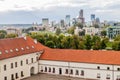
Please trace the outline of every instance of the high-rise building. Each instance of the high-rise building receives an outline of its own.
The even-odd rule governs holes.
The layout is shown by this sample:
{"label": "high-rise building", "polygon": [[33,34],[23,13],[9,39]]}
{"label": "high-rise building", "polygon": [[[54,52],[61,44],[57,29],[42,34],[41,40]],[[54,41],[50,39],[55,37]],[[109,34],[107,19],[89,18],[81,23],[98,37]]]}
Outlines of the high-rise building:
{"label": "high-rise building", "polygon": [[84,12],[83,14],[83,9],[81,9],[79,13],[78,22],[83,23],[85,22],[84,15],[83,17]]}
{"label": "high-rise building", "polygon": [[42,26],[44,27],[48,27],[49,25],[49,19],[47,18],[42,18]]}
{"label": "high-rise building", "polygon": [[96,20],[96,24],[100,24],[100,20],[97,16]]}
{"label": "high-rise building", "polygon": [[70,26],[70,15],[66,15],[65,20],[66,26]]}
{"label": "high-rise building", "polygon": [[65,25],[65,24],[64,20],[61,20],[60,23],[60,27],[64,27]]}
{"label": "high-rise building", "polygon": [[91,14],[91,21],[95,21],[95,14]]}
{"label": "high-rise building", "polygon": [[79,13],[79,18],[83,18],[83,9],[81,9]]}

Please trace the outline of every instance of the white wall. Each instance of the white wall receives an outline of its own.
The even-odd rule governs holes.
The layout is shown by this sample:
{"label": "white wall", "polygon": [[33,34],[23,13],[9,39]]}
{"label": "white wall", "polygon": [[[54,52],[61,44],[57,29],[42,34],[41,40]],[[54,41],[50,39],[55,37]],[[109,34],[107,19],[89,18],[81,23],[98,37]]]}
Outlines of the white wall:
{"label": "white wall", "polygon": [[[107,75],[110,76],[110,79],[107,80],[116,80],[116,79],[118,75],[120,79],[120,71],[117,71],[117,68],[120,68],[120,66],[107,65],[101,64],[97,64],[83,63],[69,62],[54,61],[42,60],[40,60],[39,63],[39,70],[41,73],[41,69],[42,67],[43,71],[42,73],[46,73],[51,74],[59,75],[59,68],[62,68],[62,75],[75,77],[86,78],[93,79],[106,80]],[[47,69],[51,68],[55,68],[56,70],[56,72],[55,73],[49,72],[43,72],[45,71],[45,67],[49,68]],[[69,69],[69,73],[71,69],[73,70],[73,74],[65,74],[65,69]],[[84,71],[84,76],[80,75],[82,70]],[[74,74],[76,73],[76,69],[77,70],[79,71],[79,75]],[[97,77],[97,76],[99,73],[101,78],[100,79],[98,78]],[[97,68],[99,65],[100,69]],[[109,70],[107,69],[109,66]]]}
{"label": "white wall", "polygon": [[[14,74],[14,78],[15,78],[15,74],[18,73],[18,77],[20,78],[14,80],[19,80],[30,76],[30,71],[31,67],[34,67],[35,70],[34,71],[35,74],[39,73],[38,72],[38,62],[36,58],[37,57],[36,53],[32,53],[34,54],[29,54],[16,57],[12,58],[4,59],[5,60],[0,60],[0,80],[4,80],[5,75],[7,78],[7,80],[11,80],[11,74]],[[5,72],[4,69],[4,65],[6,65],[7,70]],[[21,71],[23,71],[24,77],[21,77]],[[11,63],[13,63],[13,69],[11,69]],[[21,59],[23,62],[23,66],[21,66]],[[33,63],[31,63],[31,58],[33,58]],[[28,64],[26,64],[26,59],[28,59]],[[15,67],[15,62],[17,62],[17,67]]]}

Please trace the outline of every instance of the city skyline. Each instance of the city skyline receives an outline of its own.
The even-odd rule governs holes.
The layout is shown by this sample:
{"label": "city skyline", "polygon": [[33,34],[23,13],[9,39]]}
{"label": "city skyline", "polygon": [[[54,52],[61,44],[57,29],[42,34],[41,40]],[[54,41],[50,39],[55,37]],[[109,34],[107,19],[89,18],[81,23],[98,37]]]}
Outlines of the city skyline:
{"label": "city skyline", "polygon": [[101,21],[107,20],[110,21],[120,21],[120,15],[119,17],[120,11],[120,0],[105,0],[107,1],[101,0],[90,0],[92,1],[86,0],[53,0],[44,0],[46,1],[38,0],[18,0],[0,0],[0,24],[10,24],[27,23],[31,23],[35,22],[40,23],[42,22],[42,18],[49,18],[51,22],[53,20],[60,21],[61,19],[65,19],[66,14],[71,16],[71,18],[75,18],[80,15],[79,14],[80,9],[83,9],[84,11],[84,13],[85,21],[89,21],[91,20],[90,18],[91,14],[95,14],[97,18],[98,17],[99,17]]}

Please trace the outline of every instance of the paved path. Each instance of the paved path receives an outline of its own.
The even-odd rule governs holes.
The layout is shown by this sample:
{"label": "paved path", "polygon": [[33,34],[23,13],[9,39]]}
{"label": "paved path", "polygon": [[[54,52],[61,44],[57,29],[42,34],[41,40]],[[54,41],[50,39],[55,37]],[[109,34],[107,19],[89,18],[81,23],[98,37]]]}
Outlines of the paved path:
{"label": "paved path", "polygon": [[54,75],[46,74],[36,74],[38,75],[34,75],[31,77],[24,79],[22,80],[94,80],[92,79],[87,79],[75,78],[71,78],[63,76]]}

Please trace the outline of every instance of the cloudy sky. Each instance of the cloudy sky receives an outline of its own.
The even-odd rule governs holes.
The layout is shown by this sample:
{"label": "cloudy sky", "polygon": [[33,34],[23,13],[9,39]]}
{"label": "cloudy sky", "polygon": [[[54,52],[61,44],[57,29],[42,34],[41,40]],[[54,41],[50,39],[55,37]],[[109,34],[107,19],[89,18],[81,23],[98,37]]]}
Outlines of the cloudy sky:
{"label": "cloudy sky", "polygon": [[21,23],[32,23],[34,22],[41,23],[41,19],[44,18],[48,17],[51,21],[54,20],[60,21],[58,20],[63,19],[64,19],[67,14],[71,15],[72,18],[78,16],[78,13],[80,9],[84,9],[84,16],[86,20],[86,21],[90,21],[90,14],[96,14],[96,17],[99,17],[101,21],[105,20],[114,21],[120,21],[120,0],[0,0],[0,24],[4,24]]}

